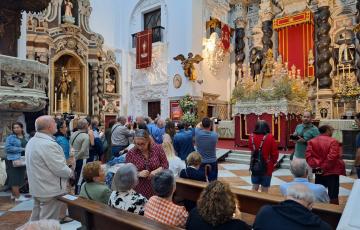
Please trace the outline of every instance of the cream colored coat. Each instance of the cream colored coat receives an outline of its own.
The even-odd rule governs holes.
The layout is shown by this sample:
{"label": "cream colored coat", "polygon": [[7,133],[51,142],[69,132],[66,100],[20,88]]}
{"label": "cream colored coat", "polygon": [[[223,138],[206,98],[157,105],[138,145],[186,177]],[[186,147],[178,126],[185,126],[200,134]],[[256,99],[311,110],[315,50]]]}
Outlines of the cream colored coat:
{"label": "cream colored coat", "polygon": [[67,179],[72,175],[72,171],[66,164],[66,162],[62,148],[56,142],[54,138],[44,133],[37,132],[34,137],[30,139],[25,149],[26,165],[30,191],[30,194],[35,197],[39,197],[43,198],[50,197],[54,197],[66,193]]}

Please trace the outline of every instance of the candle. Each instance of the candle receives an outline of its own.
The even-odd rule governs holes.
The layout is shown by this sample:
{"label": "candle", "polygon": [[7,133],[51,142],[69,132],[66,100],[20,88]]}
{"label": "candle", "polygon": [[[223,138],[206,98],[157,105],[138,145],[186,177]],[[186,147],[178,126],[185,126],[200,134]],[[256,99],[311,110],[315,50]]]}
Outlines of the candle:
{"label": "candle", "polygon": [[339,103],[337,100],[336,105],[337,117],[340,118],[339,113]]}
{"label": "candle", "polygon": [[54,100],[55,104],[54,107],[54,111],[56,114],[57,108],[57,94],[55,91]]}
{"label": "candle", "polygon": [[69,93],[67,96],[67,111],[69,114],[70,110],[70,106]]}
{"label": "candle", "polygon": [[351,67],[349,63],[348,67],[349,71],[349,75],[348,75],[350,79],[351,70]]}
{"label": "candle", "polygon": [[319,80],[317,77],[317,101],[319,98]]}
{"label": "candle", "polygon": [[60,108],[61,106],[60,111],[62,115],[63,113],[63,95],[61,92],[60,103]]}

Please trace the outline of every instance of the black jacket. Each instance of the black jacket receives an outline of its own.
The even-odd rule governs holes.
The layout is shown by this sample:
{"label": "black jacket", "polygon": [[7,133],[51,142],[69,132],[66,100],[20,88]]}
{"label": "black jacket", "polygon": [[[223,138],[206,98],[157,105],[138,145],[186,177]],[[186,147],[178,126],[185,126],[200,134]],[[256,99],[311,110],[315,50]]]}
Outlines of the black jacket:
{"label": "black jacket", "polygon": [[274,206],[267,205],[261,208],[256,217],[253,227],[254,230],[274,230],[272,229],[281,230],[316,230],[332,230],[331,226],[327,223],[321,220],[318,216],[314,214],[309,210],[307,208],[296,202],[291,200],[286,200],[277,205],[272,205]]}

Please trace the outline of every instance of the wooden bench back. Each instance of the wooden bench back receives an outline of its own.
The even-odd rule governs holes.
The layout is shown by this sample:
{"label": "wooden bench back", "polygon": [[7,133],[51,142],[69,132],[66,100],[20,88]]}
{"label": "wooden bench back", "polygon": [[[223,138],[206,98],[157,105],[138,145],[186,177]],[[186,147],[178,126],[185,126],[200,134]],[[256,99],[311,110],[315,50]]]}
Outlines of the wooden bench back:
{"label": "wooden bench back", "polygon": [[[277,204],[284,200],[284,198],[280,196],[273,195],[235,188],[231,188],[232,192],[236,195],[240,205],[240,211],[243,212],[254,215],[256,215],[262,206],[267,205],[272,205]],[[208,184],[205,182],[196,181],[187,179],[177,178],[176,181],[176,195],[184,199],[195,201],[199,198],[201,192]],[[323,220],[327,222],[335,229],[338,224],[342,214],[344,207],[340,205],[326,204],[316,203],[313,208],[312,212],[319,216]]]}
{"label": "wooden bench back", "polygon": [[104,204],[97,202],[85,199],[80,197],[72,201],[62,197],[57,198],[68,205],[68,208],[70,217],[80,222],[90,230],[116,230],[120,229],[135,230],[151,230],[155,229],[162,230],[180,230],[181,228],[174,227],[146,218],[146,217],[131,213],[122,210],[116,209]]}

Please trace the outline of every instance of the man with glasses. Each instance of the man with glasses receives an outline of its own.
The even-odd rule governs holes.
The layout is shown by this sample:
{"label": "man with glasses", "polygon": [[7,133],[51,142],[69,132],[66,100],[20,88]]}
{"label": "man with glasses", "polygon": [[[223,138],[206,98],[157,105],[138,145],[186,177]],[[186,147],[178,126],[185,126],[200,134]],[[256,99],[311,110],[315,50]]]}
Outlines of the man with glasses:
{"label": "man with glasses", "polygon": [[330,125],[324,125],[319,128],[320,135],[313,139],[308,142],[308,146],[306,150],[306,160],[308,164],[312,167],[315,174],[315,183],[324,185],[328,190],[328,194],[330,198],[330,203],[339,204],[338,198],[339,190],[339,175],[345,175],[345,165],[342,159],[342,154],[340,153],[340,149],[338,141],[334,138],[332,138],[332,134],[334,130]]}

